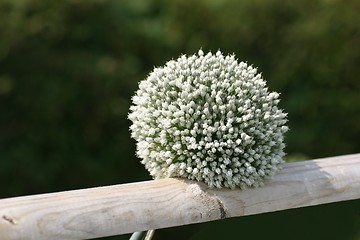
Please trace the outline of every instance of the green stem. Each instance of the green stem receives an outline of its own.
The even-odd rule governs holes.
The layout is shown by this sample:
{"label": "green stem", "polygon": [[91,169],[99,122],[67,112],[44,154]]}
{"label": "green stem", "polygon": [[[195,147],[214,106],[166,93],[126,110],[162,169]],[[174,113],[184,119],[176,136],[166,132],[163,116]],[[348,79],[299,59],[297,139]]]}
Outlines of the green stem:
{"label": "green stem", "polygon": [[146,233],[146,231],[142,231],[140,232],[134,232],[131,236],[129,240],[143,240]]}

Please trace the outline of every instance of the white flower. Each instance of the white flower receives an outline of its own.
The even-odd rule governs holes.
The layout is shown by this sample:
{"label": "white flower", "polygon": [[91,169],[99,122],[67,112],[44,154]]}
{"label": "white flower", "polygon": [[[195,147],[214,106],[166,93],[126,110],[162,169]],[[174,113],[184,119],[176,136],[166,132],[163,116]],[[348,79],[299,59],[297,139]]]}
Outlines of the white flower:
{"label": "white flower", "polygon": [[181,177],[205,182],[210,187],[224,187],[233,188],[237,186],[241,188],[262,186],[264,180],[276,174],[281,168],[284,146],[284,133],[288,131],[286,115],[278,106],[279,100],[279,94],[275,92],[269,92],[265,82],[255,68],[243,62],[238,62],[233,55],[225,57],[219,50],[215,55],[210,52],[206,54],[200,49],[197,55],[187,56],[183,55],[176,60],[171,60],[163,67],[155,68],[146,79],[139,83],[139,89],[132,99],[133,104],[130,108],[129,118],[133,123],[130,128],[132,137],[137,141],[137,154],[141,159],[146,168],[154,178],[175,177]]}

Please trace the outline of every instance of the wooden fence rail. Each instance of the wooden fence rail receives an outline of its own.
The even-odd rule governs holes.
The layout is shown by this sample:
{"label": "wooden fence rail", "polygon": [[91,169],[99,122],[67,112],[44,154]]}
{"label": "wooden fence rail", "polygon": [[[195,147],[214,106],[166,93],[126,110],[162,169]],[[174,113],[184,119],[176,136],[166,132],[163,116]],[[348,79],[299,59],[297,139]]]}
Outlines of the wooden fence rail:
{"label": "wooden fence rail", "polygon": [[268,212],[335,202],[360,198],[360,154],[355,154],[300,162],[286,163],[282,172],[273,179],[266,182],[264,187],[255,189],[239,190],[223,190],[209,189],[202,183],[178,179],[166,179],[110,186],[54,193],[4,199],[0,200],[0,235],[2,240],[15,239],[60,239],[89,239],[122,234],[151,229],[156,229],[209,221],[220,219]]}

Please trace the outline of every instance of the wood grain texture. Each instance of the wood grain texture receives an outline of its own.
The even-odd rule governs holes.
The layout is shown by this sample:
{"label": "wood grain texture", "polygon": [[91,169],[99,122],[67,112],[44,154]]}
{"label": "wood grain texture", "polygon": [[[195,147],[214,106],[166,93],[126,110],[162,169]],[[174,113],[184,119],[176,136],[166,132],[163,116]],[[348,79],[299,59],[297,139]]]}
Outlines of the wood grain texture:
{"label": "wood grain texture", "polygon": [[15,239],[34,239],[38,240],[47,239],[88,239],[121,234],[150,229],[155,229],[210,221],[220,219],[268,212],[360,198],[360,154],[349,155],[285,164],[282,172],[273,179],[266,182],[265,187],[243,191],[237,190],[222,190],[208,189],[204,184],[180,179],[166,179],[102,187],[62,192],[4,199],[0,200],[0,235],[2,240]]}

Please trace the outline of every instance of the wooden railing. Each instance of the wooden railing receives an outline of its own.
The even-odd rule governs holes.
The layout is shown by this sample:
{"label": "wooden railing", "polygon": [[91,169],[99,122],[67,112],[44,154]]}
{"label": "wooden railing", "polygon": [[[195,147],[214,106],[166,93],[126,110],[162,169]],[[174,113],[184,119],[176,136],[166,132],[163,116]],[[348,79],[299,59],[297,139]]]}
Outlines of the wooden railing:
{"label": "wooden railing", "polygon": [[360,154],[354,154],[285,164],[283,170],[274,179],[267,181],[264,187],[244,190],[224,190],[209,189],[202,183],[173,178],[95,188],[4,199],[0,200],[0,235],[2,240],[15,239],[55,239],[89,239],[122,234],[151,229],[156,229],[222,219],[322,204],[360,198]]}

